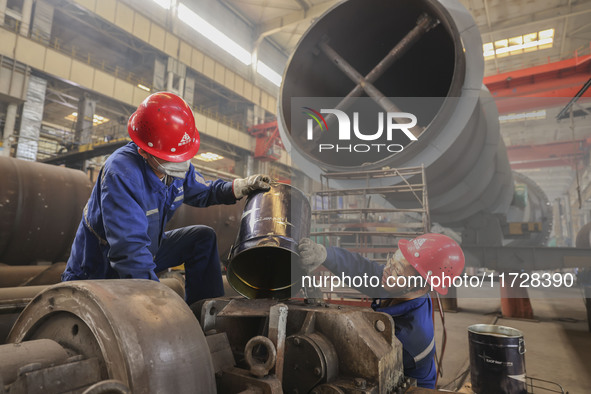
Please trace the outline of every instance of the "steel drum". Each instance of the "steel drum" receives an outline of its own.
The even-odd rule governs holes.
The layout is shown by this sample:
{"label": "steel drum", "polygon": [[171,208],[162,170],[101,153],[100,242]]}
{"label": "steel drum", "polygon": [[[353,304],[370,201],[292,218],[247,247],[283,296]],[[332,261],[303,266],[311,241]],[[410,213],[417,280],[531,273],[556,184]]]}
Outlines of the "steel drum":
{"label": "steel drum", "polygon": [[311,212],[310,204],[304,194],[296,188],[284,183],[272,183],[270,190],[253,194],[248,197],[241,217],[239,230],[236,241],[231,249],[227,271],[228,282],[238,292],[248,298],[267,298],[286,299],[290,297],[292,289],[296,289],[304,272],[300,266],[297,246],[300,240],[309,236]]}

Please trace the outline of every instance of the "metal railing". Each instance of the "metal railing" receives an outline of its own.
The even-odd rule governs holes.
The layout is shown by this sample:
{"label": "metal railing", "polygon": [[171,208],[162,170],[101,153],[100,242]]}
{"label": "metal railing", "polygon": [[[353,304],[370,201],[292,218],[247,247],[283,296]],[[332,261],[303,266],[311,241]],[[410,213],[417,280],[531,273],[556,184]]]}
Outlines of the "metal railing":
{"label": "metal railing", "polygon": [[[527,390],[528,394],[533,394],[541,391],[549,392],[553,393],[568,394],[561,385],[555,382],[550,381],[532,377],[526,376],[526,382]],[[539,391],[535,391],[536,388]]]}
{"label": "metal railing", "polygon": [[21,136],[16,134],[11,137],[11,144],[15,150],[20,146],[19,151],[21,156],[32,159],[34,157],[37,161],[76,151],[88,151],[104,144],[125,139],[129,139],[127,131],[126,125],[112,123],[99,126],[93,127],[93,134],[90,141],[83,143],[76,141],[76,136],[74,130],[59,129],[48,127],[42,124],[39,136],[37,138]]}

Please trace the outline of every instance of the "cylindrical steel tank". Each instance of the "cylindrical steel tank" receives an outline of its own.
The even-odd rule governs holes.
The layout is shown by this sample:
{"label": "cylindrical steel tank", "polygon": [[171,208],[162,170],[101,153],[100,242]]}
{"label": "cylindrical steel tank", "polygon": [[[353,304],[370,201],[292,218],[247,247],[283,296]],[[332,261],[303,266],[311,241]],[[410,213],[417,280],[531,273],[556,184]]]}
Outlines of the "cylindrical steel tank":
{"label": "cylindrical steel tank", "polygon": [[81,218],[83,208],[92,188],[92,184],[86,175],[80,171],[22,160],[4,157],[0,157],[0,230],[0,262],[8,264],[26,264],[40,260],[52,262],[63,261],[68,257],[72,241]]}
{"label": "cylindrical steel tank", "polygon": [[[512,200],[514,185],[505,147],[499,133],[498,111],[491,95],[482,83],[484,66],[480,34],[472,17],[458,0],[350,0],[336,5],[317,20],[302,37],[286,68],[281,86],[278,107],[278,123],[283,141],[295,164],[312,177],[318,179],[319,175],[329,171],[343,172],[364,169],[399,168],[425,165],[432,221],[444,224],[459,223],[480,212],[506,213]],[[371,75],[375,66],[402,41],[404,45],[394,64],[380,71],[381,77],[372,80],[375,88],[400,106],[400,110],[417,114],[419,139],[408,143],[400,153],[391,153],[386,150],[343,162],[332,153],[317,155],[318,140],[309,140],[304,131],[292,129],[294,118],[302,115],[293,105],[293,100],[299,98],[344,97],[357,86],[342,70],[345,61],[363,76]],[[406,42],[408,35],[426,17],[439,23],[423,33],[410,44]],[[334,187],[350,188],[365,187],[365,180],[334,181]],[[398,177],[374,179],[372,186],[393,185],[403,182]],[[327,129],[321,133],[320,142],[334,142],[336,135],[329,122]],[[413,197],[397,196],[391,203],[398,207],[409,206]],[[326,42],[338,55],[326,50]]]}
{"label": "cylindrical steel tank", "polygon": [[61,279],[61,275],[65,268],[66,264],[63,262],[49,265],[7,266],[0,264],[0,288],[20,286],[31,286],[44,285],[58,283]]}
{"label": "cylindrical steel tank", "polygon": [[249,298],[269,298],[288,299],[291,294],[291,287],[298,282],[303,273],[297,260],[299,256],[297,247],[300,240],[309,236],[311,211],[310,205],[305,195],[297,189],[286,184],[272,183],[269,191],[252,194],[247,199],[241,219],[238,235],[230,254],[227,276],[230,284],[236,291]]}
{"label": "cylindrical steel tank", "polygon": [[[0,263],[12,265],[30,264],[39,261],[57,262],[67,260],[72,242],[81,219],[83,208],[90,195],[93,185],[83,172],[63,167],[4,157],[0,157],[0,235]],[[218,250],[222,259],[227,257],[231,246],[234,241],[244,202],[239,202],[234,205],[218,205],[205,208],[199,208],[183,205],[168,224],[167,229],[171,229],[196,224],[208,225],[214,229],[218,237]]]}

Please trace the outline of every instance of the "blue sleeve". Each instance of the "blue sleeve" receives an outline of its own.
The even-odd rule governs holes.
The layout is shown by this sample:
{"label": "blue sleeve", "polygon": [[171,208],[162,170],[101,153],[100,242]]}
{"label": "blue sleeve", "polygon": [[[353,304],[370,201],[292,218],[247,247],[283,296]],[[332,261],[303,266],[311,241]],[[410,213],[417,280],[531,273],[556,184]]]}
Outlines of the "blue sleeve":
{"label": "blue sleeve", "polygon": [[193,165],[191,165],[184,183],[184,203],[197,207],[206,207],[211,205],[222,204],[230,205],[236,203],[236,199],[234,195],[231,182],[224,181],[220,179],[213,181],[206,181],[201,174],[194,169]]}
{"label": "blue sleeve", "polygon": [[[370,297],[377,298],[392,298],[381,286],[381,282],[384,266],[375,262],[369,260],[356,253],[353,253],[341,248],[335,247],[327,247],[327,257],[323,265],[334,274],[339,275],[357,276],[362,277],[366,274],[368,278],[374,276],[379,278],[380,287],[365,286],[355,287],[355,289]],[[369,278],[367,282],[369,285]]]}
{"label": "blue sleeve", "polygon": [[134,187],[134,183],[128,179],[122,179],[120,175],[107,171],[101,179],[101,210],[106,239],[110,247],[108,257],[112,268],[117,271],[121,278],[149,279],[158,280],[154,272],[156,266],[152,255],[148,249],[151,243],[148,233],[148,223],[145,211],[141,206],[135,193],[138,187]]}

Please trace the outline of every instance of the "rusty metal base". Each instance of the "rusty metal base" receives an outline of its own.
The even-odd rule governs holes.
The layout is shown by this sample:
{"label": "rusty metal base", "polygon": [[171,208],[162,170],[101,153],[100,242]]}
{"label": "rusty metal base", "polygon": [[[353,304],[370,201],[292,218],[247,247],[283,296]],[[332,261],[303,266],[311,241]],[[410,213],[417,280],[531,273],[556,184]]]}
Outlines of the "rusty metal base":
{"label": "rusty metal base", "polygon": [[[93,382],[115,379],[121,382],[133,392],[142,393],[215,393],[214,371],[207,343],[196,319],[182,298],[167,286],[153,281],[116,279],[66,282],[49,287],[35,297],[19,317],[8,338],[9,343],[26,343],[38,339],[51,339],[58,343],[74,356],[80,356],[80,362],[95,363],[76,370],[75,374],[94,373],[97,379]],[[44,392],[55,393],[68,391],[58,387]],[[62,367],[74,374],[65,363],[56,367]],[[25,393],[34,392],[23,389]]]}

